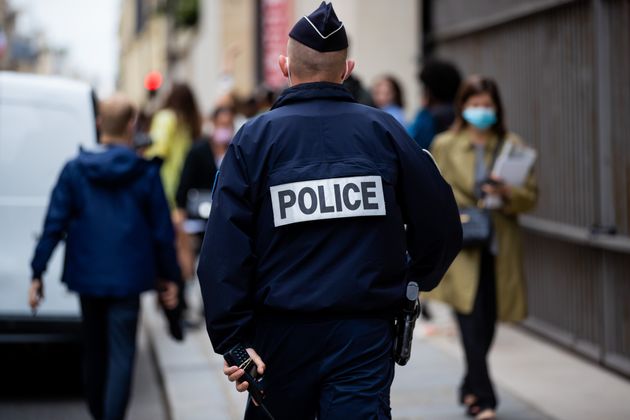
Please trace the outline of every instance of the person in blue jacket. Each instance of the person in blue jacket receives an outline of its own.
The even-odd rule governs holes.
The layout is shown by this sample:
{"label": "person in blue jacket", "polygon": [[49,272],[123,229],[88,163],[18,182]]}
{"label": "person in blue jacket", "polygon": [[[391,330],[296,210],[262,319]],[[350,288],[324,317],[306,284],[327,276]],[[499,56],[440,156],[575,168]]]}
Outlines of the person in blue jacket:
{"label": "person in blue jacket", "polygon": [[428,149],[436,136],[450,128],[455,119],[455,110],[454,103],[461,81],[461,76],[458,69],[453,63],[433,58],[425,62],[418,76],[423,89],[422,101],[423,105],[408,128],[408,134],[423,148]]}
{"label": "person in blue jacket", "polygon": [[[415,280],[423,291],[434,289],[461,247],[461,224],[451,188],[442,178],[429,153],[420,149],[396,120],[383,111],[358,104],[341,84],[355,66],[347,57],[348,44],[345,30],[330,4],[323,3],[315,12],[298,20],[290,34],[287,57],[281,56],[278,63],[290,86],[273,105],[272,110],[246,123],[238,132],[223,161],[214,187],[212,208],[201,253],[198,271],[205,307],[208,332],[215,352],[224,354],[237,344],[244,345],[264,378],[265,406],[276,419],[390,418],[389,393],[394,374],[393,345],[393,317],[402,309],[407,283]],[[249,388],[241,368],[224,366],[224,372],[241,392]],[[265,418],[265,413],[251,402],[246,410],[246,419]]]}
{"label": "person in blue jacket", "polygon": [[31,308],[36,309],[43,295],[42,277],[52,253],[58,242],[65,238],[65,260],[62,280],[69,289],[79,294],[84,334],[85,388],[90,412],[95,419],[123,419],[128,401],[133,370],[140,292],[156,288],[156,279],[162,279],[160,298],[167,309],[177,306],[178,285],[181,280],[174,247],[174,235],[168,206],[159,175],[160,163],[144,160],[132,150],[135,117],[136,111],[128,99],[119,94],[101,103],[99,110],[101,145],[93,150],[83,150],[65,165],[53,190],[44,224],[43,233],[37,245],[31,265],[33,274],[29,297]]}

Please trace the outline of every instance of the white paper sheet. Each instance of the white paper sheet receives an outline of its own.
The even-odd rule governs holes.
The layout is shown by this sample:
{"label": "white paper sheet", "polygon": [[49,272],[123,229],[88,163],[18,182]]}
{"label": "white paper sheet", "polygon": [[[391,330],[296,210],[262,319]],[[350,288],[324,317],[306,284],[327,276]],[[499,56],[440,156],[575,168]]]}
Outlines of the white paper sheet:
{"label": "white paper sheet", "polygon": [[537,157],[537,152],[532,148],[522,145],[515,145],[510,142],[506,142],[497,158],[492,171],[492,175],[501,179],[508,185],[521,186],[524,184]]}

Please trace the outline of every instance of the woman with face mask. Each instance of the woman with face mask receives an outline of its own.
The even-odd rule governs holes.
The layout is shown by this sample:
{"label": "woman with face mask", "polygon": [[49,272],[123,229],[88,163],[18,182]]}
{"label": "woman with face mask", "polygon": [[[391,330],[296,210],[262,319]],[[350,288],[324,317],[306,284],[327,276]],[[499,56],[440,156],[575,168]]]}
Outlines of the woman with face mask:
{"label": "woman with face mask", "polygon": [[215,118],[215,128],[211,136],[211,146],[215,160],[216,168],[220,167],[221,162],[234,135],[233,122],[233,113],[224,113]]}
{"label": "woman with face mask", "polygon": [[[178,226],[178,238],[177,243],[179,260],[183,272],[191,273],[191,279],[194,272],[196,257],[202,241],[206,223],[211,204],[210,197],[215,178],[222,159],[230,143],[234,133],[234,110],[228,106],[217,108],[213,113],[210,120],[202,125],[202,135],[191,147],[185,158],[175,195],[175,219]],[[192,311],[188,310],[185,316],[187,323],[192,326],[199,326],[200,322]]]}
{"label": "woman with face mask", "polygon": [[204,125],[204,138],[192,147],[185,160],[176,197],[177,210],[183,213],[185,218],[192,217],[188,210],[188,206],[191,190],[210,193],[213,186],[215,176],[234,134],[234,120],[235,114],[233,109],[229,107],[218,107],[212,114],[211,125]]}
{"label": "woman with face mask", "polygon": [[488,370],[488,355],[494,337],[496,320],[514,322],[525,319],[526,311],[520,233],[517,219],[518,214],[533,209],[537,199],[537,184],[532,172],[523,186],[508,185],[491,174],[492,164],[501,147],[507,142],[517,145],[523,144],[520,138],[506,129],[503,106],[496,83],[491,79],[473,75],[461,85],[455,105],[456,119],[453,127],[436,138],[432,146],[432,152],[443,176],[451,185],[460,209],[475,207],[480,203],[487,203],[484,213],[489,218],[491,229],[486,242],[464,248],[453,263],[439,286],[431,293],[430,297],[442,300],[454,308],[465,356],[465,371],[459,391],[460,400],[470,415],[480,420],[494,418],[498,401]]}

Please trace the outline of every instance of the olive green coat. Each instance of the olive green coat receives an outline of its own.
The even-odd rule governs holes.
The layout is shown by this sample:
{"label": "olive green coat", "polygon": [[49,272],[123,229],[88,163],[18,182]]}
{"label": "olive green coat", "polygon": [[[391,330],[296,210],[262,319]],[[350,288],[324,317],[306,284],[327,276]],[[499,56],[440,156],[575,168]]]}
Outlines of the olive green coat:
{"label": "olive green coat", "polygon": [[[523,187],[511,187],[510,199],[503,208],[492,212],[493,225],[498,245],[498,252],[495,259],[496,269],[497,317],[502,321],[520,321],[526,316],[526,299],[522,265],[522,251],[520,230],[517,219],[519,213],[529,211],[535,206],[537,198],[537,187],[535,178],[532,172]],[[445,179],[452,187],[459,208],[475,205],[476,200],[474,196],[475,150],[466,131],[457,132],[449,131],[437,137],[432,144],[432,153]],[[449,269],[439,286],[427,296],[446,302],[460,313],[471,313],[479,282],[480,264],[480,249],[463,249]],[[493,152],[497,142],[496,136],[488,142],[485,156],[487,165],[491,164]],[[523,143],[516,135],[509,133],[506,140],[519,144]]]}

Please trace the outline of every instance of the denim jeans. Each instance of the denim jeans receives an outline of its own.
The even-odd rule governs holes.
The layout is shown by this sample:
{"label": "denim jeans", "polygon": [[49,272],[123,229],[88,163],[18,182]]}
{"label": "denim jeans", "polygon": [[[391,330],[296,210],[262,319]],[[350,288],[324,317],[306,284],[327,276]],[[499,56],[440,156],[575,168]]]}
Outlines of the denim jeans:
{"label": "denim jeans", "polygon": [[85,392],[90,412],[95,420],[119,420],[124,418],[130,394],[136,345],[136,337],[139,309],[139,296],[121,298],[107,297],[93,297],[82,295],[80,299],[82,312],[84,339],[84,370]]}

